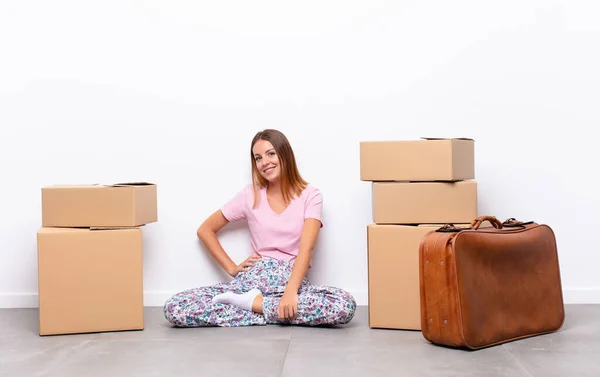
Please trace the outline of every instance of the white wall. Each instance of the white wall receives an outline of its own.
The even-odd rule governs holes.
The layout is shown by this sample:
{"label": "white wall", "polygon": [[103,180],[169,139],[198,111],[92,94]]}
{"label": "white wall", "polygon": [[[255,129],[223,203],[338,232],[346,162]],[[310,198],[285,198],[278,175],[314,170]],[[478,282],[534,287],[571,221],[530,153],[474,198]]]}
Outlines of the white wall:
{"label": "white wall", "polygon": [[[281,128],[291,140],[303,175],[325,193],[325,222],[311,278],[314,282],[339,286],[354,292],[362,305],[367,300],[366,227],[371,221],[370,184],[359,180],[359,141],[409,139],[425,136],[466,136],[476,138],[476,178],[479,183],[479,213],[548,223],[556,231],[566,302],[600,302],[600,252],[597,240],[600,203],[595,176],[600,155],[598,141],[590,135],[600,121],[600,25],[597,21],[600,5],[594,1],[375,1],[305,1],[292,3],[275,1],[119,1],[87,2],[62,0],[52,1],[0,1],[0,162],[2,177],[0,201],[0,306],[36,306],[37,279],[36,232],[40,224],[40,187],[56,183],[106,183],[141,180],[158,183],[160,222],[146,226],[144,274],[147,305],[160,305],[170,294],[185,288],[216,283],[225,277],[199,245],[195,232],[199,223],[249,181],[248,143],[256,131],[269,127]],[[234,259],[241,262],[249,250],[245,229],[225,233],[223,243]]]}

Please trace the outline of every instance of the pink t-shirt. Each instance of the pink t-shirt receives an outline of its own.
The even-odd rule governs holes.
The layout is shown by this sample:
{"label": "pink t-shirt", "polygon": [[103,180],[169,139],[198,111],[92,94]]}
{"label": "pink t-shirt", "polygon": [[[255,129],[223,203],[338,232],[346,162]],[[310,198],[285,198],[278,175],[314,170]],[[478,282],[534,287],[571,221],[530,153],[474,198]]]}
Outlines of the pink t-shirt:
{"label": "pink t-shirt", "polygon": [[243,219],[247,220],[251,236],[251,244],[255,252],[259,255],[289,261],[294,261],[299,251],[301,236],[305,219],[310,218],[321,220],[322,210],[322,195],[319,189],[312,186],[307,186],[300,196],[294,198],[286,209],[280,215],[273,211],[268,202],[265,187],[259,190],[260,200],[257,208],[253,209],[254,197],[254,191],[251,183],[236,194],[231,200],[221,207],[222,214],[231,222]]}

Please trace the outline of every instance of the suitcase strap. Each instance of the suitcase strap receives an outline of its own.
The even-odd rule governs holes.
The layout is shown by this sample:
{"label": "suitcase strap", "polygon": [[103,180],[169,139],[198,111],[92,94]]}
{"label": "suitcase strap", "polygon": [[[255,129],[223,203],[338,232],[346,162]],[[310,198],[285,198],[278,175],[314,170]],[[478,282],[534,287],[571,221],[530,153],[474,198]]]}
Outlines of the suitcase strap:
{"label": "suitcase strap", "polygon": [[487,221],[491,223],[493,227],[497,229],[508,228],[525,228],[526,225],[533,224],[535,221],[530,221],[524,222],[517,220],[514,218],[509,218],[501,223],[496,217],[492,216],[481,216],[472,221],[469,228],[460,228],[451,223],[446,224],[436,230],[438,232],[459,232],[463,230],[476,230],[480,227],[483,222]]}

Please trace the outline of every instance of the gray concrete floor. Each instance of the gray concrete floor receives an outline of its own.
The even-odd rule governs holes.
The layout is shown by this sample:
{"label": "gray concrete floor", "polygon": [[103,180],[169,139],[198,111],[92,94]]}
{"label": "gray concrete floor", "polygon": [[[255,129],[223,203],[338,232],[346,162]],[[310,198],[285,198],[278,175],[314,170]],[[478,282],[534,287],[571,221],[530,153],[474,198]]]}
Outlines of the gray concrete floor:
{"label": "gray concrete floor", "polygon": [[556,333],[522,340],[478,351],[464,351],[440,347],[427,343],[419,331],[375,330],[368,327],[366,307],[359,307],[355,319],[347,326],[336,328],[319,328],[268,326],[264,327],[179,329],[171,327],[164,319],[161,308],[146,308],[146,329],[142,331],[53,336],[41,337],[37,335],[37,309],[0,309],[0,376],[29,377],[143,376],[173,376],[177,377],[240,376],[324,376],[328,377],[365,376],[545,376],[600,376],[600,305],[566,305],[567,317],[563,329]]}

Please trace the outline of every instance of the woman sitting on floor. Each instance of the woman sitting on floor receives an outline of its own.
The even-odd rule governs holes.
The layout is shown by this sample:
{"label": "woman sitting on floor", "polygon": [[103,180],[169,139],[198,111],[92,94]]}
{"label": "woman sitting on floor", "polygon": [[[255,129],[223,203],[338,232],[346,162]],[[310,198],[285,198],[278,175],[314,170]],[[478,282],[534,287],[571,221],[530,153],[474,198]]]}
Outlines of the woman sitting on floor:
{"label": "woman sitting on floor", "polygon": [[[179,327],[264,325],[269,324],[326,325],[347,324],[354,316],[357,303],[351,294],[339,288],[310,284],[305,275],[311,263],[314,246],[322,224],[322,196],[320,191],[306,182],[299,174],[293,151],[285,135],[276,130],[269,129],[257,133],[251,143],[252,183],[241,190],[228,202],[204,221],[198,230],[198,236],[214,258],[234,279],[230,282],[190,289],[176,294],[164,304],[164,314],[168,321]],[[242,219],[247,220],[251,236],[251,244],[255,253],[237,266],[221,246],[216,233],[227,224]]]}

